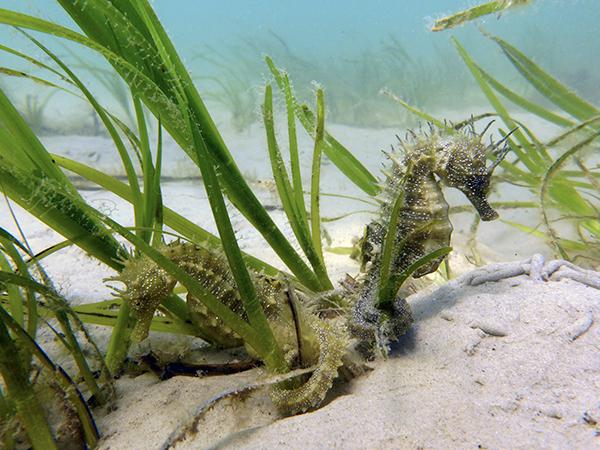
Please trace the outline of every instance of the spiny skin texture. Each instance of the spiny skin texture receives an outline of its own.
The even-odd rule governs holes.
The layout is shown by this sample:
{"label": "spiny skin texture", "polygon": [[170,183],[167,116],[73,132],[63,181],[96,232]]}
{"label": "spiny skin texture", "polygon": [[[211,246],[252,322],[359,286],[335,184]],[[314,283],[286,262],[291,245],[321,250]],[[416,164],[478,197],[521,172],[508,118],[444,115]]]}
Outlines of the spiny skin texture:
{"label": "spiny skin texture", "polygon": [[352,318],[349,322],[349,328],[352,335],[356,338],[355,348],[365,359],[373,359],[379,349],[385,353],[391,342],[396,340],[410,329],[413,321],[411,310],[407,301],[403,297],[398,297],[394,300],[390,311],[382,311],[376,307],[379,283],[379,277],[364,277],[358,288],[348,294],[357,298],[353,310]]}
{"label": "spiny skin texture", "polygon": [[[429,134],[417,135],[401,144],[402,153],[390,155],[392,166],[383,188],[380,219],[368,225],[363,242],[364,265],[368,273],[343,291],[344,303],[352,306],[350,316],[332,316],[317,309],[316,305],[327,304],[339,295],[321,297],[296,292],[287,281],[254,272],[250,273],[269,324],[290,368],[316,368],[305,381],[289,380],[276,385],[271,392],[273,402],[286,414],[296,414],[320,405],[345,361],[349,359],[348,346],[352,346],[364,355],[371,356],[375,347],[386,350],[390,342],[396,340],[409,329],[412,319],[409,305],[401,296],[381,304],[379,297],[380,288],[386,280],[381,280],[381,246],[388,229],[394,203],[402,195],[395,238],[396,251],[392,255],[390,275],[396,276],[421,257],[450,243],[452,228],[448,216],[448,206],[442,191],[441,183],[461,189],[477,209],[483,220],[491,220],[497,216],[486,200],[492,168],[485,168],[486,149],[473,129],[450,136],[432,128]],[[161,247],[161,253],[192,277],[242,319],[247,319],[241,299],[225,256],[197,245],[175,242]],[[134,334],[136,340],[144,339],[147,335],[154,312],[164,298],[171,293],[177,282],[146,256],[128,260],[122,273],[117,279],[127,286],[122,296],[130,301],[134,315],[138,319]],[[242,339],[206,307],[201,299],[188,294],[187,303],[192,321],[210,341],[224,347],[244,345]],[[438,258],[413,273],[417,277],[435,271],[443,258]],[[352,344],[348,331],[353,333]],[[246,348],[252,356],[252,348]]]}
{"label": "spiny skin texture", "polygon": [[[251,272],[257,294],[274,335],[284,354],[286,361],[291,368],[317,366],[307,382],[290,390],[287,382],[274,387],[273,400],[285,414],[294,414],[318,406],[325,396],[337,374],[347,347],[347,333],[344,326],[334,326],[316,316],[307,305],[312,303],[305,295],[294,290],[286,281]],[[133,339],[139,341],[147,337],[152,318],[161,301],[172,292],[177,282],[147,256],[128,259],[122,274],[112,279],[126,284],[126,290],[120,294],[129,301],[137,322],[133,332]],[[188,243],[175,242],[164,246],[160,250],[163,255],[199,282],[211,293],[243,319],[247,319],[239,293],[225,257],[213,251]],[[201,300],[188,293],[187,302],[192,322],[214,343],[223,347],[232,347],[244,345],[240,337],[224,324],[222,320],[210,311]],[[250,347],[246,346],[248,354],[258,357]]]}
{"label": "spiny skin texture", "polygon": [[[241,317],[247,319],[240,296],[224,256],[195,245],[187,243],[176,243],[164,247],[163,254],[200,283],[205,288],[233,311]],[[186,299],[192,322],[221,347],[234,347],[243,345],[242,340],[214,314],[209,311],[201,300],[188,293]],[[257,293],[263,304],[266,314],[274,316],[278,313],[272,309],[275,304],[270,287],[266,281],[259,274],[252,274],[257,289]]]}
{"label": "spiny skin texture", "polygon": [[[392,267],[401,271],[422,256],[441,247],[449,246],[452,228],[448,215],[448,205],[443,195],[442,184],[459,189],[475,207],[484,221],[495,220],[498,216],[487,201],[492,172],[485,164],[491,147],[484,144],[480,135],[475,132],[473,126],[469,124],[453,135],[431,126],[428,132],[408,135],[405,141],[400,140],[400,150],[389,155],[391,166],[382,185],[382,193],[379,199],[381,206],[379,219],[368,225],[366,234],[362,241],[362,266],[376,258],[388,228],[393,205],[400,194],[405,196],[400,212],[396,243],[405,242],[403,249],[395,255]],[[414,273],[415,278],[435,271],[444,258],[440,258]]]}
{"label": "spiny skin texture", "polygon": [[[432,171],[435,161],[430,156],[425,156],[415,161],[410,170],[404,177],[404,202],[400,211],[397,232],[397,244],[404,240],[403,248],[392,261],[392,273],[398,273],[422,256],[427,254],[441,247],[448,246],[450,242],[452,227],[448,219],[448,212],[449,206],[444,197],[441,188]],[[412,276],[419,277],[432,272],[436,270],[443,258],[438,258],[417,270]]]}
{"label": "spiny skin texture", "polygon": [[[461,132],[449,138],[441,139],[441,146],[436,146],[434,152],[440,156],[436,160],[435,173],[447,186],[459,189],[468,199],[476,209],[483,221],[491,221],[499,217],[487,201],[492,173],[496,163],[489,167],[486,166],[487,157],[491,152],[495,152],[503,141],[497,144],[484,145],[482,136],[476,133],[471,123],[463,128]],[[498,157],[497,162],[501,161],[509,148],[504,148]]]}
{"label": "spiny skin texture", "polygon": [[338,370],[343,364],[342,359],[346,353],[349,341],[344,326],[334,324],[333,322],[315,318],[312,324],[313,330],[318,337],[320,352],[316,368],[307,381],[298,387],[294,388],[289,388],[282,383],[274,387],[271,392],[271,399],[280,409],[290,414],[302,413],[321,404],[338,374]]}
{"label": "spiny skin texture", "polygon": [[[412,133],[404,140],[400,140],[400,150],[389,155],[391,166],[386,175],[379,200],[381,206],[379,219],[368,224],[361,242],[361,267],[367,272],[360,286],[354,293],[357,297],[354,310],[353,332],[361,337],[363,342],[378,342],[385,346],[408,330],[411,320],[410,308],[402,298],[391,299],[392,311],[381,312],[377,307],[379,286],[383,280],[379,279],[382,246],[389,226],[394,205],[399,196],[403,196],[399,212],[390,270],[390,276],[398,275],[419,259],[436,250],[450,245],[452,228],[448,213],[449,207],[442,190],[442,184],[456,188],[463,192],[485,222],[499,217],[486,200],[493,169],[506,153],[498,155],[497,162],[490,167],[486,167],[487,154],[498,149],[498,145],[485,146],[481,135],[476,133],[473,124],[469,123],[454,134],[430,126],[428,132]],[[416,278],[435,272],[445,257],[439,257],[420,267],[411,275]]]}
{"label": "spiny skin texture", "polygon": [[151,322],[155,312],[161,301],[171,293],[175,286],[176,282],[168,273],[156,265],[150,258],[144,257],[140,258],[130,258],[126,261],[123,271],[116,277],[110,278],[109,280],[122,282],[126,287],[126,291],[116,291],[130,303],[132,315],[136,320],[131,336],[132,342],[139,342],[147,337]]}

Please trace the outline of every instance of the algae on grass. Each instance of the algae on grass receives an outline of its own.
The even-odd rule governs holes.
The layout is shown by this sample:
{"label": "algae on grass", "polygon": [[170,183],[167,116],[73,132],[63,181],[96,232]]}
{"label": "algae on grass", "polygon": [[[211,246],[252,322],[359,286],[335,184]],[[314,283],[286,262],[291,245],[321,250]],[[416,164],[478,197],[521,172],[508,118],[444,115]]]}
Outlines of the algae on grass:
{"label": "algae on grass", "polygon": [[438,32],[459,26],[487,15],[498,13],[501,14],[512,8],[524,6],[533,2],[533,0],[493,0],[472,7],[470,8],[437,20],[435,22],[430,31]]}
{"label": "algae on grass", "polygon": [[[5,121],[19,125],[12,134],[22,155],[38,155],[35,164],[23,164],[26,160],[14,161],[5,147],[0,167],[7,174],[5,190],[7,194],[93,255],[103,259],[120,272],[128,287],[121,300],[106,358],[110,370],[116,374],[131,340],[145,338],[157,307],[166,312],[179,330],[190,330],[177,324],[199,314],[198,299],[206,310],[206,320],[197,321],[195,333],[217,344],[223,344],[222,335],[229,328],[271,372],[286,372],[296,367],[314,366],[312,375],[301,381],[288,381],[275,388],[275,398],[288,412],[299,412],[318,405],[326,394],[342,361],[345,345],[345,325],[333,325],[309,309],[320,301],[318,294],[332,289],[322,253],[320,217],[320,169],[322,152],[367,192],[376,193],[375,179],[353,155],[324,130],[324,92],[317,91],[316,113],[298,107],[287,78],[270,65],[286,98],[288,130],[294,130],[297,119],[314,138],[310,209],[306,213],[303,195],[297,188],[302,185],[294,133],[290,133],[290,148],[293,153],[291,182],[278,149],[273,130],[272,92],[268,86],[265,94],[264,117],[268,135],[270,157],[279,195],[307,263],[296,252],[292,243],[279,231],[242,178],[219,133],[170,41],[147,2],[133,4],[123,1],[82,5],[60,2],[90,38],[54,24],[19,14],[0,11],[0,21],[53,34],[84,44],[104,55],[128,84],[133,96],[137,125],[136,133],[100,105],[95,96],[65,62],[32,36],[24,34],[51,59],[70,86],[77,88],[92,106],[115,143],[126,172],[129,185],[122,185],[110,177],[101,177],[94,169],[49,155],[5,100]],[[168,216],[160,195],[161,131],[164,126],[200,169],[221,240],[185,222],[185,228],[195,233],[196,243],[188,245],[194,252],[180,260],[161,244],[163,222]],[[57,163],[74,170],[92,180],[97,180],[133,202],[136,229],[134,233],[82,202],[71,184],[57,168]],[[271,270],[266,263],[243,256],[237,244],[222,191],[264,236],[295,276],[274,272],[279,277],[263,285],[260,281],[264,276],[249,267]],[[192,267],[207,244],[216,247],[222,275],[231,281],[234,303],[221,291],[211,293],[208,273],[193,271]],[[28,192],[22,180],[30,180],[38,171],[55,177],[43,192],[54,194],[41,202],[32,204],[26,200],[39,192]],[[156,162],[152,161],[142,101],[159,120],[159,142]],[[129,241],[137,249],[130,254],[123,252],[107,232],[103,224]],[[194,307],[186,310],[180,298],[169,294],[177,281],[184,286]],[[143,176],[143,186],[138,180],[120,129],[135,151]],[[73,232],[79,221],[90,227],[90,245],[82,245],[81,236]],[[117,43],[126,37],[137,39],[140,48],[123,47]],[[102,249],[94,247],[101,235],[110,243]],[[133,271],[141,262],[148,269],[143,274]],[[276,304],[278,313],[271,315],[269,299]],[[144,286],[139,295],[130,295],[137,286]],[[105,14],[111,18],[110,25],[102,18]],[[207,326],[217,319],[214,330]],[[180,224],[184,219],[171,214]],[[59,186],[65,193],[58,197]]]}
{"label": "algae on grass", "polygon": [[[58,293],[39,262],[41,258],[32,254],[27,241],[22,242],[0,227],[0,338],[2,342],[0,356],[0,374],[5,384],[0,395],[3,407],[0,431],[0,440],[8,450],[28,442],[33,448],[64,448],[84,443],[92,448],[96,445],[99,435],[88,402],[105,406],[112,398],[113,391],[112,382],[97,346],[87,332],[80,319]],[[54,334],[72,360],[72,368],[69,373],[53,360],[57,355],[50,356],[37,342],[38,329],[43,323]],[[80,333],[91,346],[93,355],[85,354],[75,333]],[[93,373],[89,360],[97,356],[97,373]],[[23,426],[26,436],[19,430],[19,426]],[[84,381],[76,383],[72,380],[80,378]],[[51,319],[56,322],[52,325],[48,325]]]}

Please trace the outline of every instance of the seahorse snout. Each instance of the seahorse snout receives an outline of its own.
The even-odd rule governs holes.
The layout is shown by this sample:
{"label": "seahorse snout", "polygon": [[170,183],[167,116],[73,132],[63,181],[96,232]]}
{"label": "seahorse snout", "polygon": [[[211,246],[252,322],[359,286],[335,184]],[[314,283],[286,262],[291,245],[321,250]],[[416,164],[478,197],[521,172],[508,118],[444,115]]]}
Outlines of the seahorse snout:
{"label": "seahorse snout", "polygon": [[482,221],[491,221],[497,219],[499,216],[497,212],[493,209],[485,197],[468,193],[465,193],[467,197],[476,209]]}

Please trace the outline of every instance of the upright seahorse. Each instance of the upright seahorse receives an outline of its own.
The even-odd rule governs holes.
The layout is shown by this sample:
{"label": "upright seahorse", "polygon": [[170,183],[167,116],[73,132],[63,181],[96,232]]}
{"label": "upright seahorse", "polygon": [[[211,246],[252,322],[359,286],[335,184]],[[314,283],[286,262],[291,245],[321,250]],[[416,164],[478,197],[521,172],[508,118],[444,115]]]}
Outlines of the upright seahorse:
{"label": "upright seahorse", "polygon": [[[404,298],[392,299],[394,310],[383,324],[381,313],[375,306],[379,288],[383,280],[379,279],[381,250],[389,225],[393,207],[399,196],[403,196],[398,218],[398,224],[394,243],[397,249],[392,255],[390,275],[399,274],[420,258],[440,248],[449,246],[453,228],[448,215],[449,206],[444,197],[442,185],[456,188],[463,192],[485,222],[499,217],[486,199],[493,170],[502,160],[508,151],[508,146],[503,145],[506,138],[498,142],[487,145],[483,142],[483,135],[489,126],[481,133],[476,133],[474,123],[470,122],[453,133],[430,125],[427,131],[418,133],[410,132],[404,140],[399,139],[399,148],[388,155],[392,163],[382,187],[382,193],[379,199],[381,206],[379,218],[368,225],[361,243],[362,253],[362,265],[368,272],[359,290],[354,312],[356,329],[386,343],[397,338],[406,331],[411,322],[410,309]],[[440,257],[422,266],[412,274],[417,278],[435,271],[445,257]],[[495,161],[488,167],[487,160],[490,155],[495,156]]]}

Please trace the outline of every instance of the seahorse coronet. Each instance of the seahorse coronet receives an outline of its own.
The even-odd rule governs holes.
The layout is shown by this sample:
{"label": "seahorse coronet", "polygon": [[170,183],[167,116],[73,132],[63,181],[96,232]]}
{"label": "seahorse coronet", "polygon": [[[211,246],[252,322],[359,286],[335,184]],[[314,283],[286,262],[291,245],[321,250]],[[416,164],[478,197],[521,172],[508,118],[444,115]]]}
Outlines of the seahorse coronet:
{"label": "seahorse coronet", "polygon": [[[459,189],[476,209],[482,220],[493,220],[498,216],[488,202],[487,197],[493,170],[506,154],[507,148],[497,152],[502,143],[485,145],[482,138],[483,133],[477,134],[472,120],[461,127],[439,128],[430,124],[428,130],[416,132],[410,130],[388,157],[390,164],[386,171],[381,193],[377,199],[380,206],[378,218],[367,225],[363,236],[359,242],[361,269],[366,272],[359,287],[349,294],[355,297],[352,332],[367,342],[379,341],[384,347],[408,329],[410,322],[410,308],[402,298],[382,299],[389,311],[380,311],[377,305],[382,303],[377,289],[388,280],[381,280],[382,250],[384,242],[391,242],[392,248],[389,265],[385,270],[389,277],[400,276],[410,265],[438,249],[450,246],[453,228],[449,218],[449,206],[442,191],[444,186]],[[441,256],[425,262],[411,274],[414,279],[436,271],[445,256]],[[395,234],[388,237],[392,215],[398,213]],[[496,151],[496,160],[490,167],[486,166],[487,157]]]}

